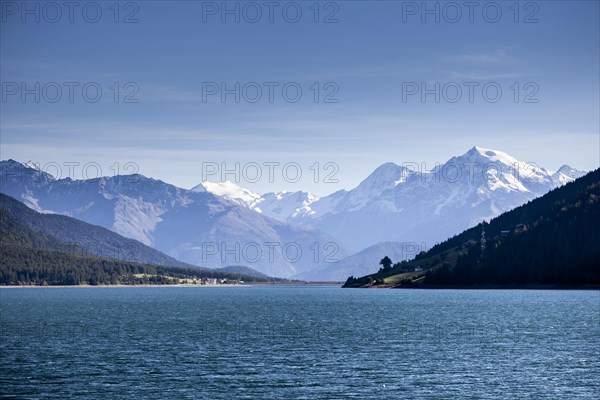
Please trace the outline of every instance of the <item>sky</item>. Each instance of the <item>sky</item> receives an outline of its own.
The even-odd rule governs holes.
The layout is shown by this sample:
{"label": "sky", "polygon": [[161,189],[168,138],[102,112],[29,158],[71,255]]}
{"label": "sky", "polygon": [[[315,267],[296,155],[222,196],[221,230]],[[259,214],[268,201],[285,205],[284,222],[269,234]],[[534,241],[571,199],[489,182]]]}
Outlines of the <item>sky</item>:
{"label": "sky", "polygon": [[55,176],[77,179],[135,172],[189,189],[206,179],[211,181],[230,180],[257,192],[306,190],[320,195],[355,186],[383,162],[423,164],[426,169],[477,146],[505,151],[518,159],[555,170],[565,163],[584,171],[600,167],[599,1],[476,2],[472,9],[460,2],[352,1],[241,2],[153,1],[113,2],[26,2],[1,0],[0,65],[2,88],[0,119],[0,158],[33,161]]}

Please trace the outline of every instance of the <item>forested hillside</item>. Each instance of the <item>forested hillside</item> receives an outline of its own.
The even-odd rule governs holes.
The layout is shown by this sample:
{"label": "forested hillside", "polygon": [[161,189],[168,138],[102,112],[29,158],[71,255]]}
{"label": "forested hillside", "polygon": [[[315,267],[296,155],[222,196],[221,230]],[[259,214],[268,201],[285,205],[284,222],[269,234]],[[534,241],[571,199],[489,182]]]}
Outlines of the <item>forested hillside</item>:
{"label": "forested hillside", "polygon": [[0,193],[0,207],[4,213],[8,213],[16,220],[36,232],[51,236],[60,241],[65,246],[71,248],[76,247],[80,249],[82,254],[97,257],[102,257],[122,260],[132,262],[148,263],[159,265],[185,267],[192,267],[191,265],[181,262],[135,240],[124,237],[105,228],[87,223],[67,216],[54,214],[41,214],[31,209],[22,203],[11,197]]}
{"label": "forested hillside", "polygon": [[[28,225],[16,219],[14,210],[3,206],[17,201],[4,195],[0,208],[0,285],[41,285],[154,284],[206,282],[210,279],[212,284],[214,279],[233,281],[242,279],[247,282],[266,281],[264,277],[248,276],[237,273],[230,273],[201,268],[188,268],[154,265],[91,255],[88,250],[74,243],[61,241],[56,237],[31,227],[47,223],[50,216],[42,215],[31,210],[26,211]],[[62,226],[66,230],[74,226],[80,229],[87,229],[92,232],[102,229],[79,221],[70,221],[69,217],[58,216],[58,226],[52,221],[53,227]],[[17,209],[25,206],[18,204]]]}

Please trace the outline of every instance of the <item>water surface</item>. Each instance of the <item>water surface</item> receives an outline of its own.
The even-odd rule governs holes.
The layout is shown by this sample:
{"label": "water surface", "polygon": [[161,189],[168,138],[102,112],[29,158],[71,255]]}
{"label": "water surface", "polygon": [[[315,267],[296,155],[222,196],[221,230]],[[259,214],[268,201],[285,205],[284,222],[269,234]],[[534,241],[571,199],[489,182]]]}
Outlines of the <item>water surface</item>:
{"label": "water surface", "polygon": [[596,291],[462,290],[355,290],[326,287],[144,287],[136,288],[68,288],[0,289],[0,398],[33,398],[164,399],[457,399],[591,399],[600,398],[600,294]]}

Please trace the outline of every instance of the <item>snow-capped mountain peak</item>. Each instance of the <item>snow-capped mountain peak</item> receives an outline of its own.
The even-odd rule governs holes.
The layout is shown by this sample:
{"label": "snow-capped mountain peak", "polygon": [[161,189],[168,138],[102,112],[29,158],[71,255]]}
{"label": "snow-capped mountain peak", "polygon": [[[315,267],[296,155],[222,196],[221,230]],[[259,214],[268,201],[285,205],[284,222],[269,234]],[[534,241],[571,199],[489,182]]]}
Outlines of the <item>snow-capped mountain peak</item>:
{"label": "snow-capped mountain peak", "polygon": [[406,168],[391,162],[383,164],[377,168],[354,189],[348,192],[344,198],[338,205],[350,210],[358,209],[367,205],[370,201],[378,196],[387,189],[391,189],[402,183],[406,180],[406,176],[408,172]]}
{"label": "snow-capped mountain peak", "polygon": [[494,164],[498,165],[502,167],[517,168],[522,164],[527,164],[518,160],[512,156],[504,152],[488,148],[478,147],[480,146],[475,146],[462,155],[451,158],[445,165],[450,164],[460,164],[467,167],[471,164],[478,168],[486,167],[490,167]]}
{"label": "snow-capped mountain peak", "polygon": [[356,189],[381,192],[383,190],[394,187],[397,184],[402,181],[403,175],[407,172],[405,168],[394,163],[390,162],[383,164],[377,168],[364,180],[360,183]]}
{"label": "snow-capped mountain peak", "polygon": [[41,170],[38,165],[37,165],[30,160],[29,162],[23,163],[24,166],[28,168],[38,170],[36,171],[41,171]]}
{"label": "snow-capped mountain peak", "polygon": [[559,186],[569,182],[582,176],[586,173],[575,169],[570,166],[565,164],[560,167],[558,171],[552,174],[552,178],[556,185]]}
{"label": "snow-capped mountain peak", "polygon": [[286,221],[300,214],[304,214],[312,212],[310,208],[311,204],[319,200],[319,197],[311,193],[302,191],[292,192],[278,192],[266,193],[252,205],[253,209],[270,217],[282,221]]}
{"label": "snow-capped mountain peak", "polygon": [[31,208],[41,212],[45,211],[37,204],[37,200],[32,196],[32,192],[56,180],[54,176],[41,170],[31,162],[23,163],[10,159],[5,161],[0,161],[0,189],[4,193],[21,200]]}
{"label": "snow-capped mountain peak", "polygon": [[491,162],[497,162],[506,165],[513,165],[514,163],[518,163],[518,160],[508,154],[504,152],[488,148],[478,147],[480,146],[474,146],[464,155],[477,160],[483,160]]}
{"label": "snow-capped mountain peak", "polygon": [[196,192],[207,192],[225,199],[236,204],[245,206],[267,216],[281,221],[285,221],[293,216],[311,212],[310,205],[320,198],[312,193],[302,191],[292,192],[283,191],[279,192],[271,192],[263,194],[256,193],[242,187],[230,181],[220,182],[210,182],[206,181],[192,188],[191,191]]}
{"label": "snow-capped mountain peak", "polygon": [[194,192],[208,192],[234,202],[238,204],[250,207],[258,200],[261,198],[261,195],[239,186],[228,180],[224,182],[212,182],[206,181],[190,189]]}
{"label": "snow-capped mountain peak", "polygon": [[534,162],[523,162],[502,151],[475,146],[461,156],[451,158],[448,162],[435,168],[432,172],[438,173],[442,170],[447,169],[460,168],[469,178],[479,177],[491,184],[497,181],[504,181],[515,189],[524,190],[517,182],[543,183],[548,180],[549,171]]}

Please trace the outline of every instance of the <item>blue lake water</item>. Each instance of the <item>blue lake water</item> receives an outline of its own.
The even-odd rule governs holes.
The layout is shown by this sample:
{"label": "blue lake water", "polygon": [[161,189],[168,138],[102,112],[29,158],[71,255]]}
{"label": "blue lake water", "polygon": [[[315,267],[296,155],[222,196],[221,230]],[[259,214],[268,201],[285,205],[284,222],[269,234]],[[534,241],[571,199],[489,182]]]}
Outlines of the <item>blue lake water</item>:
{"label": "blue lake water", "polygon": [[197,399],[523,399],[600,399],[600,295],[598,291],[454,290],[356,290],[327,287],[144,287],[136,288],[76,288],[0,289],[0,398]]}

